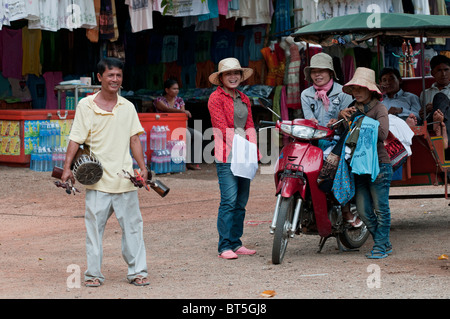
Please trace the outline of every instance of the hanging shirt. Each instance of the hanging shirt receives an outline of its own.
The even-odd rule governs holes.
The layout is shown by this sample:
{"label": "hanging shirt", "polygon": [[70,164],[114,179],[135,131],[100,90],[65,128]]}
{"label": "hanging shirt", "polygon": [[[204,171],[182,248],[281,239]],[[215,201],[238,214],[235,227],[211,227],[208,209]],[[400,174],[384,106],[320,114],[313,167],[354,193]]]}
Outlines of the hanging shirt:
{"label": "hanging shirt", "polygon": [[161,62],[172,62],[177,60],[178,56],[178,36],[176,35],[165,35],[163,39],[163,44],[161,56]]}
{"label": "hanging shirt", "polygon": [[153,9],[152,2],[148,1],[141,1],[125,0],[125,4],[129,6],[129,13],[132,26],[133,33],[148,29],[153,29]]}
{"label": "hanging shirt", "polygon": [[42,37],[41,30],[29,30],[26,26],[22,28],[22,45],[23,49],[22,70],[22,75],[30,74],[34,74],[38,77],[41,73],[40,54],[40,48]]}
{"label": "hanging shirt", "polygon": [[272,1],[268,0],[247,0],[250,9],[248,17],[242,17],[242,26],[248,25],[271,24],[272,19],[272,15],[274,11]]}
{"label": "hanging shirt", "polygon": [[22,47],[22,29],[15,30],[13,29],[3,29],[2,41],[3,47],[2,60],[3,76],[6,78],[10,77],[20,79],[22,78],[22,58],[23,54]]}
{"label": "hanging shirt", "polygon": [[367,116],[365,116],[362,121],[358,140],[350,164],[352,173],[360,175],[367,174],[371,175],[372,183],[376,179],[380,171],[378,157],[377,148],[378,132],[379,122]]}

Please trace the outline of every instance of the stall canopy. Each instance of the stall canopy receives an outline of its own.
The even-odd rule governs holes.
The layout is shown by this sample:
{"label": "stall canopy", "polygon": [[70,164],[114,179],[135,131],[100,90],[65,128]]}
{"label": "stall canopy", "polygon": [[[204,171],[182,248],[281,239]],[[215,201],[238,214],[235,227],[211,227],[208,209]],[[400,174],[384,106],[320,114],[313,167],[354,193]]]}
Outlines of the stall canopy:
{"label": "stall canopy", "polygon": [[291,35],[297,41],[303,41],[324,46],[329,46],[335,43],[337,38],[342,37],[346,37],[346,42],[352,42],[356,43],[382,35],[408,37],[428,37],[432,38],[441,37],[450,37],[450,16],[438,15],[428,15],[396,13],[362,13],[336,17],[310,24],[298,30]]}

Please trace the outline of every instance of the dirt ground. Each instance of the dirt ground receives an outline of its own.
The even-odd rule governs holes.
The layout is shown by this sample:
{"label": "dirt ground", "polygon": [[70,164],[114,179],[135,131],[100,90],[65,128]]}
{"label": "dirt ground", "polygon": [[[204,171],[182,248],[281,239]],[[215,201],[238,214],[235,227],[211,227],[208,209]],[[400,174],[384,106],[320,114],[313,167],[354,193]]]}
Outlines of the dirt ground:
{"label": "dirt ground", "polygon": [[[289,242],[285,259],[281,265],[271,264],[272,235],[268,231],[275,203],[273,177],[268,174],[258,174],[252,183],[246,218],[243,241],[246,246],[258,250],[255,256],[243,256],[236,260],[222,260],[217,257],[217,240],[216,219],[219,195],[215,166],[204,164],[202,170],[156,177],[172,189],[166,198],[161,198],[154,192],[139,190],[151,286],[136,287],[126,282],[126,266],[121,255],[121,230],[114,216],[108,222],[104,237],[103,272],[107,280],[100,288],[86,288],[83,284],[83,273],[85,269],[84,188],[78,184],[82,194],[68,195],[60,188],[55,187],[50,172],[34,172],[29,169],[0,166],[0,299],[84,299],[88,298],[109,299],[147,298],[152,299],[265,299],[261,295],[262,291],[273,290],[276,294],[270,299],[334,299],[338,298],[383,299],[423,298],[450,299],[450,260],[437,260],[441,254],[450,255],[450,208],[446,199],[391,200],[392,222],[391,239],[395,252],[386,259],[377,261],[366,259],[364,255],[370,250],[372,243],[370,238],[358,252],[339,252],[335,240],[328,240],[321,254],[316,253],[320,237],[313,235],[297,236]],[[391,194],[420,193],[444,193],[443,186],[393,188]]]}

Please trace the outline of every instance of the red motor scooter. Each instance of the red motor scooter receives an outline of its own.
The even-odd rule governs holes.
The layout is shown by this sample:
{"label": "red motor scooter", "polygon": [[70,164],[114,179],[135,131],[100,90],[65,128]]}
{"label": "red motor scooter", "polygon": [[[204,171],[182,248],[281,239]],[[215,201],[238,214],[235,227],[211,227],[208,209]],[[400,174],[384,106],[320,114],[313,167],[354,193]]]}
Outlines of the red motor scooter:
{"label": "red motor scooter", "polygon": [[[274,236],[272,252],[272,263],[280,264],[284,257],[289,240],[297,234],[315,234],[320,236],[319,247],[319,253],[328,238],[333,237],[337,239],[338,246],[341,251],[356,249],[362,246],[369,236],[369,232],[365,224],[355,229],[342,218],[341,206],[332,193],[326,193],[319,189],[317,180],[323,164],[323,150],[317,146],[319,139],[332,139],[335,134],[335,130],[321,126],[310,120],[302,119],[296,119],[292,121],[280,121],[274,122],[260,121],[261,125],[273,125],[283,134],[289,136],[291,141],[283,147],[276,163],[274,175],[277,199],[270,231]],[[351,204],[351,213],[357,214],[355,205]],[[261,103],[267,109],[276,114],[268,107]]]}

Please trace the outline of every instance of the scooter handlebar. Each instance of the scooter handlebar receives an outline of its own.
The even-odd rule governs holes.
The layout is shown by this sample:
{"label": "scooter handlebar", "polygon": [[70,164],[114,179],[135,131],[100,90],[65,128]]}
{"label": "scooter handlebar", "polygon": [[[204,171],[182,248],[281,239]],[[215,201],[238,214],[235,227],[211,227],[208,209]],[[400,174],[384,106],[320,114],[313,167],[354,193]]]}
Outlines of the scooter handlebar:
{"label": "scooter handlebar", "polygon": [[260,120],[259,123],[262,127],[264,125],[271,126],[275,126],[276,124],[276,122],[270,121]]}

